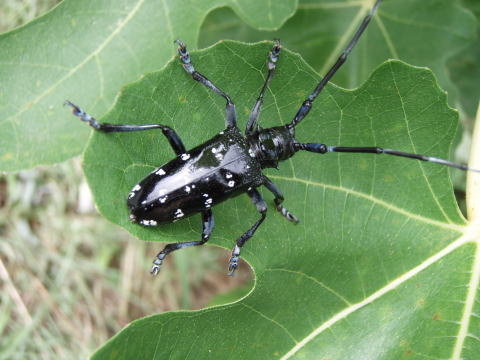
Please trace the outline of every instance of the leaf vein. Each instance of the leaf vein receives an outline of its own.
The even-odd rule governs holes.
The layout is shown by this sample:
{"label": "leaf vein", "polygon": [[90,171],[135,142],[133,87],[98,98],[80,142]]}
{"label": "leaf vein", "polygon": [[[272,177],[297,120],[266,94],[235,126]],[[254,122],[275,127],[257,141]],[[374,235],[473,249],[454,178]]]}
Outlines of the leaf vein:
{"label": "leaf vein", "polygon": [[267,320],[273,323],[282,329],[292,340],[296,345],[298,342],[289,331],[286,327],[275,320],[267,316],[261,312],[257,310],[251,306],[244,303],[240,303],[240,305],[241,305],[255,313]]}
{"label": "leaf vein", "polygon": [[270,178],[286,181],[302,183],[336,191],[339,191],[349,193],[354,196],[373,202],[390,210],[416,220],[435,226],[448,229],[459,232],[464,232],[465,226],[452,223],[447,223],[424,217],[424,216],[413,213],[405,209],[396,206],[374,196],[351,189],[340,186],[325,184],[299,178],[286,177],[275,175],[269,175]]}

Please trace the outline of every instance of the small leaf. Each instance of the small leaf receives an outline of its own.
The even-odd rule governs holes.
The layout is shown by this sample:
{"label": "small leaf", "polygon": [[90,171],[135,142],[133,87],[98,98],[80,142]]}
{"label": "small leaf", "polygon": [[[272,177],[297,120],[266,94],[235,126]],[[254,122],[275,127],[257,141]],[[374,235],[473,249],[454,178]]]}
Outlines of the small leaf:
{"label": "small leaf", "polygon": [[136,80],[143,73],[162,68],[175,52],[173,39],[181,38],[194,48],[196,44],[199,28],[206,14],[213,8],[221,6],[231,6],[242,19],[252,26],[263,29],[276,29],[295,11],[297,0],[282,1],[281,5],[263,1],[205,0],[145,0],[125,1],[65,0],[51,12],[20,28],[0,36],[0,171],[9,171],[58,162],[79,154],[84,148],[88,132],[86,128],[66,117],[62,104],[66,99],[81,103],[97,114],[102,114],[110,107],[117,92],[123,84]]}
{"label": "small leaf", "polygon": [[[254,290],[237,303],[202,310],[165,313],[136,320],[114,337],[94,355],[93,359],[213,358],[266,359],[312,358],[353,359],[398,359],[412,357],[471,359],[478,353],[478,342],[469,339],[480,335],[472,306],[477,295],[480,259],[478,226],[464,221],[456,205],[448,170],[439,165],[386,156],[350,154],[314,154],[301,152],[275,170],[265,171],[285,194],[285,206],[302,220],[297,227],[288,222],[271,207],[266,220],[241,252],[256,272]],[[310,114],[297,128],[297,140],[318,141],[330,145],[377,146],[447,158],[457,129],[457,113],[447,106],[445,93],[440,90],[430,70],[412,67],[396,60],[381,65],[359,89],[348,91],[330,84],[316,101]],[[129,223],[125,200],[130,189],[145,175],[174,156],[165,138],[157,131],[139,133],[94,134],[85,153],[85,171],[100,211],[108,218],[142,239],[174,242],[199,239],[201,222],[198,216],[157,228],[145,228]],[[192,80],[176,59],[164,68],[125,88],[114,107],[102,120],[106,122],[140,124],[161,123],[174,127],[188,148],[201,143],[223,129],[225,104],[222,98]],[[243,128],[265,77],[265,62],[271,43],[248,44],[222,42],[209,49],[191,53],[196,67],[235,100],[239,117],[239,127]],[[302,102],[319,80],[319,76],[298,56],[285,49],[282,53],[262,111],[261,126],[267,127],[289,123]],[[234,241],[259,217],[248,197],[242,195],[213,208],[216,225],[210,242],[231,249]],[[263,190],[264,198],[271,204],[272,195]]]}

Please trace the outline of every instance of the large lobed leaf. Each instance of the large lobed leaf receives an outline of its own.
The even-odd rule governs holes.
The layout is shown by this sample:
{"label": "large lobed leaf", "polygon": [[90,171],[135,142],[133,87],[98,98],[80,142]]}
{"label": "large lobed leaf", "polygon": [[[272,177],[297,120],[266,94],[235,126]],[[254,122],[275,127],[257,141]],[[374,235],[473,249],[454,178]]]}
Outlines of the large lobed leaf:
{"label": "large lobed leaf", "polygon": [[37,165],[58,162],[79,154],[84,148],[88,133],[87,129],[65,117],[62,103],[67,98],[82,103],[97,114],[102,114],[110,107],[118,90],[123,84],[136,80],[143,73],[161,68],[174,54],[173,40],[180,38],[195,47],[200,26],[207,14],[214,8],[221,6],[230,6],[247,23],[259,29],[276,29],[296,10],[297,0],[287,0],[279,3],[251,0],[238,2],[234,0],[81,0],[65,0],[48,14],[18,29],[0,36],[0,171],[12,171]]}
{"label": "large lobed leaf", "polygon": [[[480,351],[478,312],[478,277],[480,273],[479,228],[466,222],[458,211],[447,169],[442,166],[393,157],[369,155],[300,153],[268,174],[284,192],[286,206],[302,220],[297,227],[287,222],[271,206],[266,221],[243,249],[242,255],[255,270],[255,286],[249,295],[235,303],[192,312],[188,311],[159,314],[135,321],[114,337],[94,355],[93,359],[235,358],[241,359],[304,358],[345,359],[461,358],[473,360]],[[445,93],[440,90],[430,70],[411,67],[396,60],[381,65],[360,88],[350,91],[329,85],[317,100],[310,114],[298,127],[297,138],[302,141],[320,141],[330,145],[359,146],[379,145],[400,150],[447,157],[457,128],[457,113],[447,106]],[[129,223],[125,198],[132,186],[152,170],[174,157],[167,141],[157,130],[143,133],[93,134],[85,155],[85,171],[100,211],[108,218],[144,240],[173,241],[195,240],[200,237],[201,222],[198,216],[158,228],[144,228]],[[224,100],[192,80],[175,59],[161,71],[148,74],[140,81],[125,88],[114,107],[101,121],[139,124],[162,123],[171,126],[179,133],[188,148],[198,145],[222,129],[224,122]],[[248,44],[222,42],[210,49],[191,53],[196,67],[230,95],[236,103],[239,116],[239,127],[243,128],[265,77],[265,62],[271,43]],[[320,77],[298,56],[284,49],[266,99],[260,124],[265,127],[288,123]],[[235,239],[259,217],[247,196],[243,195],[214,207],[216,226],[210,243],[231,249]],[[272,195],[263,190],[264,197],[271,203]]]}

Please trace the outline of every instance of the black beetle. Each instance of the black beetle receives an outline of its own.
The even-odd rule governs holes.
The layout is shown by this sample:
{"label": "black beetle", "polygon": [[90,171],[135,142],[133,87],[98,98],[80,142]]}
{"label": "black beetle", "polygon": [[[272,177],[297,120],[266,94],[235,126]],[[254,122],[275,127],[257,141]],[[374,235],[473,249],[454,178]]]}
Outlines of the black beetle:
{"label": "black beetle", "polygon": [[319,143],[300,143],[295,138],[295,128],[308,114],[312,106],[313,102],[328,82],[345,61],[367,26],[381,1],[377,0],[370,12],[364,19],[346,48],[335,63],[300,107],[291,123],[284,126],[262,129],[257,124],[267,86],[272,78],[281,49],[280,42],[276,39],[268,57],[268,74],[255,104],[251,112],[244,136],[237,127],[237,118],[234,104],[230,97],[204,76],[195,70],[185,45],[182,41],[176,40],[179,55],[184,68],[192,78],[226,99],[226,128],[215,136],[187,152],[180,138],[172,128],[161,124],[145,125],[116,125],[98,122],[91,116],[69,101],[64,102],[73,108],[73,113],[96,130],[104,132],[124,132],[161,129],[178,157],[155,170],[132,188],[127,200],[131,221],[146,226],[154,226],[164,223],[169,223],[198,213],[202,214],[203,228],[200,240],[168,244],[156,257],[150,273],[157,275],[166,255],[175,250],[186,247],[203,244],[208,241],[214,226],[214,222],[211,208],[215,205],[237,195],[247,193],[256,207],[261,216],[246,232],[237,239],[229,264],[229,275],[233,274],[237,267],[241,247],[251,238],[266,216],[267,206],[257,188],[263,185],[275,195],[274,202],[277,210],[289,221],[297,223],[299,219],[282,206],[284,198],[281,192],[261,171],[265,168],[277,167],[278,163],[291,157],[298,151],[303,150],[323,154],[329,152],[373,153],[392,155],[437,163],[465,170],[473,170],[464,165],[437,158],[376,147],[349,147],[329,146]]}

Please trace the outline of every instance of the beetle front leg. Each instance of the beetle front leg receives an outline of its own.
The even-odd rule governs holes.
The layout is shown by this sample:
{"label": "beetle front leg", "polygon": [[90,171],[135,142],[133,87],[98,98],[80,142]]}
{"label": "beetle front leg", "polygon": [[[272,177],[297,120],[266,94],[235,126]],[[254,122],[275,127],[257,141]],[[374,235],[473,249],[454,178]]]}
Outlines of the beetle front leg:
{"label": "beetle front leg", "polygon": [[269,54],[267,64],[268,72],[267,76],[265,80],[262,88],[255,104],[251,111],[248,123],[247,124],[245,132],[247,136],[254,133],[258,130],[258,124],[257,124],[263,102],[264,95],[266,91],[268,85],[273,76],[279,56],[281,50],[281,46],[279,40],[275,38],[273,47]]}
{"label": "beetle front leg", "polygon": [[275,205],[277,210],[278,211],[288,220],[296,224],[300,221],[299,220],[295,215],[291,213],[284,207],[283,207],[282,203],[284,199],[283,195],[278,187],[269,179],[265,176],[264,177],[264,185],[267,189],[273,193],[275,197],[274,200]]}
{"label": "beetle front leg", "polygon": [[169,142],[172,148],[177,155],[182,154],[186,152],[184,144],[176,132],[168,126],[159,124],[145,125],[130,125],[118,124],[100,123],[93,117],[71,102],[67,100],[63,104],[72,107],[72,113],[83,121],[88,123],[93,128],[98,131],[109,133],[110,132],[122,132],[141,131],[155,129],[160,129]]}
{"label": "beetle front leg", "polygon": [[241,247],[245,244],[247,240],[251,238],[257,229],[264,220],[266,216],[267,206],[264,200],[256,189],[246,192],[250,197],[252,201],[256,206],[257,210],[261,215],[261,218],[255,222],[256,223],[239,238],[237,239],[235,247],[232,251],[232,255],[230,259],[228,268],[229,272],[228,275],[232,276],[237,268],[240,254]]}
{"label": "beetle front leg", "polygon": [[153,275],[157,275],[159,272],[164,259],[170,252],[186,247],[202,245],[208,241],[212,232],[214,225],[214,218],[211,210],[207,210],[202,213],[203,227],[201,239],[202,240],[196,241],[183,242],[167,244],[162,251],[157,254],[156,258],[153,262],[153,265],[150,272]]}
{"label": "beetle front leg", "polygon": [[236,122],[236,114],[235,105],[229,96],[220,89],[202,74],[195,70],[194,66],[192,62],[188,51],[185,44],[180,40],[174,40],[179,45],[178,52],[184,68],[186,72],[190,74],[194,80],[199,82],[209,89],[222,96],[226,101],[226,119],[225,119],[227,127],[237,127]]}

